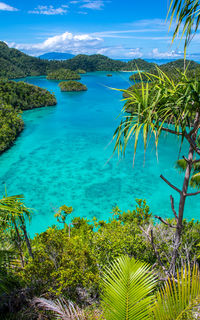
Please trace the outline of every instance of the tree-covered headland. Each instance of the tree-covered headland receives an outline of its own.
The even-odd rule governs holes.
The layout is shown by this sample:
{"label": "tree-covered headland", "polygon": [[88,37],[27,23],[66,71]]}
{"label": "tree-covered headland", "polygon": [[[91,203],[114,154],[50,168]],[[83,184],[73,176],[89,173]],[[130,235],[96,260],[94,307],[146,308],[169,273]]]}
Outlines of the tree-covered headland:
{"label": "tree-covered headland", "polygon": [[24,124],[21,116],[22,110],[28,110],[41,107],[50,106],[56,105],[56,100],[55,96],[46,90],[33,85],[27,84],[23,82],[18,82],[2,80],[0,82],[0,153],[1,153],[10,147],[13,143],[19,134],[23,130]]}

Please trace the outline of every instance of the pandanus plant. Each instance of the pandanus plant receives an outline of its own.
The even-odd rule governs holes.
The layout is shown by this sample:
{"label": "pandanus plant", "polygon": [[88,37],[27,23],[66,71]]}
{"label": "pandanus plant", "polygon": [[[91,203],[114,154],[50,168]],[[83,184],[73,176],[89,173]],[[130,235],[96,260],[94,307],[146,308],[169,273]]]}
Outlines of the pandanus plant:
{"label": "pandanus plant", "polygon": [[[178,208],[175,208],[174,199],[171,195],[170,199],[172,211],[174,215],[176,225],[172,225],[163,219],[162,217],[156,216],[163,223],[171,228],[175,229],[173,249],[170,265],[167,270],[158,257],[162,268],[167,275],[175,275],[175,270],[179,247],[181,242],[185,204],[187,197],[200,194],[200,191],[192,193],[188,191],[193,165],[200,163],[200,150],[198,146],[198,142],[200,138],[200,82],[194,79],[191,80],[187,78],[186,73],[180,73],[180,80],[178,83],[158,68],[157,69],[157,75],[153,74],[146,74],[148,81],[144,82],[141,76],[141,81],[139,86],[133,86],[131,90],[121,90],[126,96],[125,100],[126,102],[122,111],[122,119],[114,134],[113,138],[115,141],[114,151],[118,150],[118,154],[124,155],[128,144],[130,140],[134,141],[134,160],[140,135],[143,137],[144,145],[144,149],[146,152],[148,139],[154,137],[155,146],[157,147],[162,132],[179,137],[180,145],[186,140],[188,143],[188,155],[184,156],[186,164],[182,188],[178,188],[162,175],[161,178],[174,190],[179,194],[180,198]],[[153,236],[151,236],[151,242],[153,242]]]}
{"label": "pandanus plant", "polygon": [[22,263],[22,266],[24,266],[23,248],[22,247],[23,241],[25,240],[30,257],[33,258],[33,254],[30,241],[28,235],[26,227],[26,220],[30,221],[31,217],[31,211],[24,205],[23,201],[24,199],[22,195],[17,195],[15,196],[9,196],[11,197],[6,196],[0,199],[0,229],[4,232],[9,232],[14,234],[14,239],[17,245],[20,255]]}

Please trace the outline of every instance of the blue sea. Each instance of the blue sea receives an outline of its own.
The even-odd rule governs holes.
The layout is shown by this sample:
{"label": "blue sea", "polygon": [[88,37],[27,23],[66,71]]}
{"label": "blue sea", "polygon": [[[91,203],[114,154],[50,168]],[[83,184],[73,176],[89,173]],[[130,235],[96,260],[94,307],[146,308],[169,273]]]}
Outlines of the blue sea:
{"label": "blue sea", "polygon": [[[180,188],[184,177],[178,173],[174,167],[178,155],[180,143],[176,137],[163,135],[160,140],[157,159],[153,141],[149,141],[145,162],[142,139],[139,143],[135,163],[133,167],[133,146],[131,142],[128,148],[125,159],[119,159],[117,155],[113,155],[113,147],[112,136],[120,121],[120,111],[123,106],[122,93],[111,88],[126,88],[130,85],[129,80],[130,72],[111,72],[113,77],[107,77],[105,72],[95,72],[82,75],[82,83],[87,85],[89,91],[76,93],[60,92],[57,81],[48,80],[44,77],[30,77],[22,80],[47,89],[55,93],[58,102],[56,106],[42,108],[24,112],[23,117],[25,124],[25,129],[12,147],[0,157],[0,191],[3,196],[6,184],[8,195],[24,194],[26,205],[33,210],[33,217],[29,229],[31,236],[46,229],[47,227],[57,223],[53,213],[63,204],[74,207],[73,216],[82,216],[91,219],[95,216],[99,219],[109,219],[112,214],[112,208],[117,205],[123,210],[134,210],[136,198],[146,199],[148,205],[153,213],[164,217],[172,217],[169,198],[170,194],[174,194],[176,209],[178,202],[178,196],[160,178],[161,173]],[[199,196],[187,199],[185,217],[189,219],[193,218],[198,219],[199,211]],[[181,154],[187,154],[188,145],[184,145]]]}

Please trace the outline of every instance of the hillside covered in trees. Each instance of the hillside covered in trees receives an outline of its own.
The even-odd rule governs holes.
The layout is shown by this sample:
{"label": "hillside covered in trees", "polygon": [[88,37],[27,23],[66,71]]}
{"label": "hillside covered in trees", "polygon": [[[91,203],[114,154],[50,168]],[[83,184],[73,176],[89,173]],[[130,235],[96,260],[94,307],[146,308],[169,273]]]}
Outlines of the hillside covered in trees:
{"label": "hillside covered in trees", "polygon": [[63,68],[59,69],[55,71],[51,72],[47,74],[47,79],[50,80],[80,80],[81,78],[79,74],[74,71],[73,71],[69,69],[66,69]]}
{"label": "hillside covered in trees", "polygon": [[22,82],[8,81],[1,80],[3,81],[0,81],[0,101],[4,103],[5,104],[9,104],[13,107],[18,110],[27,110],[40,107],[51,106],[56,105],[56,100],[55,96],[48,91],[37,86],[36,86]]}
{"label": "hillside covered in trees", "polygon": [[[145,68],[142,69],[138,64],[138,70],[143,71],[156,75],[158,74],[157,69],[157,67],[163,72],[170,76],[174,77],[173,78],[178,80],[180,76],[179,71],[183,72],[184,70],[184,66],[187,71],[187,75],[192,78],[192,77],[196,75],[196,76],[200,75],[200,64],[194,61],[188,60],[185,61],[185,64],[183,59],[180,59],[175,61],[169,62],[160,66],[156,66],[158,65],[152,63],[148,65],[147,64]],[[130,77],[130,80],[141,80],[139,74],[135,74]],[[143,75],[142,77],[146,80],[148,76]]]}
{"label": "hillside covered in trees", "polygon": [[55,96],[46,90],[33,85],[27,84],[23,82],[18,82],[1,80],[0,83],[0,154],[11,146],[18,135],[23,129],[24,125],[21,115],[22,110],[27,110],[42,107],[55,105],[57,102]]}
{"label": "hillside covered in trees", "polygon": [[[71,70],[75,71],[78,69],[82,69],[87,72],[98,71],[135,71],[139,70],[151,72],[155,68],[155,64],[146,61],[142,59],[134,59],[128,62],[124,62],[119,60],[114,60],[100,54],[88,55],[81,54],[74,57],[70,59],[64,61],[52,60],[50,61],[34,57],[29,56],[23,53],[16,49],[9,48],[5,42],[0,42],[0,78],[4,78],[11,79],[29,76],[46,75],[51,72],[55,71],[62,68]],[[162,66],[164,69],[179,68],[183,64],[183,60],[178,60],[171,63],[168,63]],[[200,68],[200,65],[192,61],[189,68],[192,69]]]}

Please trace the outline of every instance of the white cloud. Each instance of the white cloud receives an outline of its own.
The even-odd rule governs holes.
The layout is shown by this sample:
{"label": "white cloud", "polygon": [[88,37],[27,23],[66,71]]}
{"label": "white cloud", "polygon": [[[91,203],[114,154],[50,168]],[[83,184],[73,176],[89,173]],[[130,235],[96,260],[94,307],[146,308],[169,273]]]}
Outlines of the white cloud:
{"label": "white cloud", "polygon": [[101,10],[104,6],[104,2],[101,0],[83,0],[84,4],[81,5],[81,8],[85,8],[95,10]]}
{"label": "white cloud", "polygon": [[3,11],[9,11],[13,12],[14,11],[18,11],[18,9],[11,6],[3,2],[0,2],[0,10]]}
{"label": "white cloud", "polygon": [[127,57],[134,58],[139,58],[143,57],[143,53],[141,52],[140,48],[136,48],[134,49],[130,49],[130,50],[126,55]]}
{"label": "white cloud", "polygon": [[178,53],[173,50],[172,51],[160,52],[159,52],[158,48],[154,48],[150,54],[148,54],[154,58],[161,59],[176,58],[180,58],[184,55],[180,52],[178,52]]}
{"label": "white cloud", "polygon": [[44,41],[40,43],[32,44],[22,44],[10,43],[9,45],[17,49],[22,50],[30,54],[34,55],[38,55],[42,53],[54,51],[61,52],[71,52],[75,54],[83,53],[87,53],[89,54],[94,52],[94,51],[99,49],[99,47],[103,40],[99,37],[95,37],[89,34],[73,34],[69,32],[65,32],[65,33],[51,37]]}
{"label": "white cloud", "polygon": [[28,11],[28,13],[33,14],[51,15],[62,15],[67,13],[67,11],[68,5],[61,5],[61,7],[56,8],[55,9],[52,5],[48,6],[39,5],[33,10]]}

